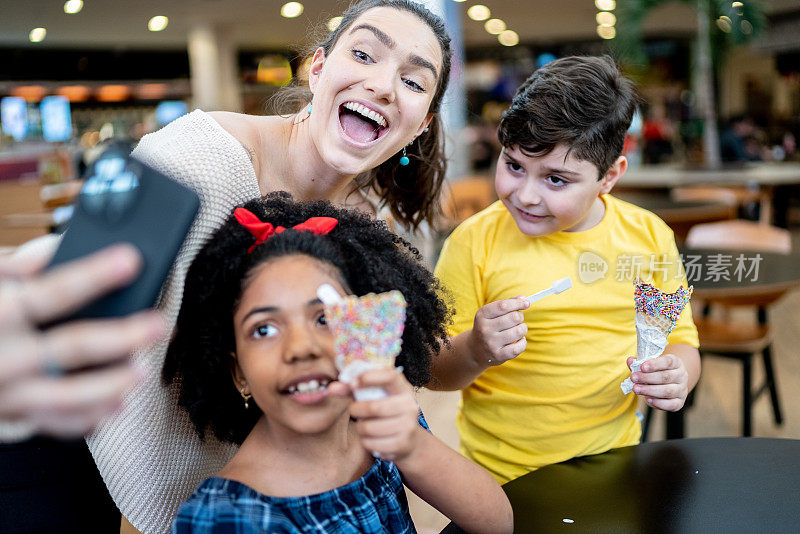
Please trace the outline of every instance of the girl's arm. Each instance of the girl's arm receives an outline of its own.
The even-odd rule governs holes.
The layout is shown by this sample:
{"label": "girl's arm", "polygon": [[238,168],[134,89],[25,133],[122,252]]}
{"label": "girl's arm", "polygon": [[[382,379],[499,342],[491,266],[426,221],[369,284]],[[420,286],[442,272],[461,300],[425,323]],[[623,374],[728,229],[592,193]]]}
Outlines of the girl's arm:
{"label": "girl's arm", "polygon": [[394,461],[402,473],[406,484],[412,491],[467,532],[506,533],[513,533],[513,511],[507,497],[495,479],[484,469],[459,454],[430,433],[418,427],[418,443],[413,452],[403,459]]}
{"label": "girl's arm", "polygon": [[357,427],[364,447],[395,463],[402,474],[406,485],[415,493],[467,532],[498,534],[513,531],[513,514],[510,503],[502,489],[488,472],[460,455],[417,424],[418,407],[411,386],[400,372],[387,369],[367,372],[359,377],[358,387],[381,387],[388,393],[387,397],[378,401],[354,402],[351,406],[351,416],[358,420]]}

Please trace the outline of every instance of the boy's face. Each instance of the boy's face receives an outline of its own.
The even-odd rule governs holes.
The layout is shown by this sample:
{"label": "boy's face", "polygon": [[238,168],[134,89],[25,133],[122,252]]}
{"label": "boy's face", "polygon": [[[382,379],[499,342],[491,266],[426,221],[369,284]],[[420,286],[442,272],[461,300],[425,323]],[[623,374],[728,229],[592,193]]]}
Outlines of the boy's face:
{"label": "boy's face", "polygon": [[495,180],[496,192],[522,233],[534,237],[547,235],[562,231],[584,231],[596,226],[603,218],[605,208],[600,196],[610,191],[627,167],[626,159],[621,155],[603,178],[598,180],[598,170],[595,165],[587,161],[577,159],[571,154],[567,156],[568,146],[560,143],[549,154],[538,157],[528,157],[516,147],[504,147],[498,162]]}

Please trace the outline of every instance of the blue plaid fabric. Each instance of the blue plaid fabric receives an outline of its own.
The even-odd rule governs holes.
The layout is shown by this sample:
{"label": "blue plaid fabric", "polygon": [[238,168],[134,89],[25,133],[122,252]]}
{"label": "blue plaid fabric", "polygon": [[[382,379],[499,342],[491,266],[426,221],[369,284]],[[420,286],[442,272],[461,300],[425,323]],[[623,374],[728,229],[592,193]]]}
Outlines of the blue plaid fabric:
{"label": "blue plaid fabric", "polygon": [[[232,480],[215,477],[203,481],[189,499],[181,505],[172,527],[172,534],[194,533],[235,534],[275,533],[280,534],[334,533],[339,534],[374,533],[416,533],[410,514],[400,472],[393,463],[377,458],[366,474],[354,482],[327,492],[310,496],[281,498],[266,496],[243,484]],[[420,426],[429,430],[421,411],[418,418]]]}

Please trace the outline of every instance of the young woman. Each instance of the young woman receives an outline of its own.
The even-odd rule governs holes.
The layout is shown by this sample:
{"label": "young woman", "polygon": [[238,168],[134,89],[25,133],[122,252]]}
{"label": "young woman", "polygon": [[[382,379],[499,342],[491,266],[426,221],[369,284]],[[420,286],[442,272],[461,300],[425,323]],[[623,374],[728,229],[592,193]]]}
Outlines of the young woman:
{"label": "young woman", "polygon": [[[161,296],[160,307],[171,329],[180,307],[185,273],[194,256],[238,204],[274,191],[287,191],[299,200],[328,200],[340,205],[367,206],[368,195],[391,210],[395,219],[414,227],[432,215],[444,173],[440,124],[436,115],[448,81],[451,53],[443,22],[419,4],[404,0],[368,0],[345,11],[341,24],[315,51],[309,73],[309,100],[292,115],[259,117],[230,113],[196,111],[143,138],[132,155],[192,188],[201,196],[201,209]],[[166,531],[179,505],[203,479],[220,471],[236,449],[211,437],[201,442],[186,415],[177,406],[176,388],[164,388],[158,381],[168,339],[155,348],[135,354],[135,359],[153,374],[126,398],[120,411],[101,425],[88,440],[90,450],[115,503],[134,527],[147,534]]]}

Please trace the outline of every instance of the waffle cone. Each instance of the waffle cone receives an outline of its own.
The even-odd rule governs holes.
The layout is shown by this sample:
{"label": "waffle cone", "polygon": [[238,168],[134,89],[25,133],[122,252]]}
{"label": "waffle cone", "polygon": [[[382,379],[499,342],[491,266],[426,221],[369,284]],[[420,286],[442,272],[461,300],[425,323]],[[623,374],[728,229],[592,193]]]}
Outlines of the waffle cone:
{"label": "waffle cone", "polygon": [[657,317],[644,313],[641,314],[641,315],[646,325],[655,327],[659,328],[665,337],[667,337],[673,328],[675,323],[667,317],[663,316]]}

